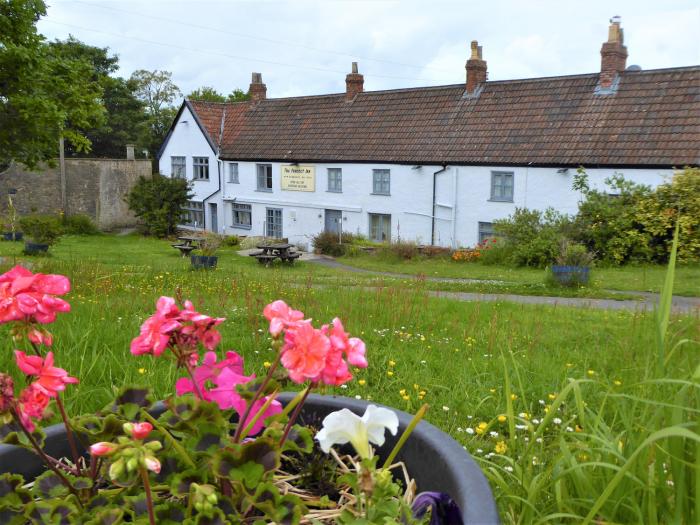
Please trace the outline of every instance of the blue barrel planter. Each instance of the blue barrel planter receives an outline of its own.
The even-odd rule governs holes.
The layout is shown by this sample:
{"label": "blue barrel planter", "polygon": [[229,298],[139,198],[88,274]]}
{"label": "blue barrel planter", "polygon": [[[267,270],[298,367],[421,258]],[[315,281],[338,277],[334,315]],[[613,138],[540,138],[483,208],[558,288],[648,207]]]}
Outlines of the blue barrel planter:
{"label": "blue barrel planter", "polygon": [[44,254],[48,252],[49,246],[48,244],[37,243],[26,241],[25,246],[24,253],[27,255],[35,255]]}
{"label": "blue barrel planter", "polygon": [[554,279],[560,284],[564,286],[575,286],[588,284],[590,275],[590,268],[586,266],[563,266],[555,265],[550,268]]}
{"label": "blue barrel planter", "polygon": [[6,241],[21,241],[23,238],[23,232],[4,232],[3,235],[3,239]]}

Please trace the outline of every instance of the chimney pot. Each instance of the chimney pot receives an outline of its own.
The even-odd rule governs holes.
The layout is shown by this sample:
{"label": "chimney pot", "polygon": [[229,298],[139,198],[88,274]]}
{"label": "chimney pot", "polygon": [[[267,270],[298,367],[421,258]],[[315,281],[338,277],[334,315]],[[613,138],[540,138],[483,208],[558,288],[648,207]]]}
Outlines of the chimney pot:
{"label": "chimney pot", "polygon": [[346,93],[345,97],[346,101],[352,101],[358,94],[363,92],[364,79],[363,75],[358,73],[358,66],[357,62],[352,62],[351,73],[346,75]]}
{"label": "chimney pot", "polygon": [[251,83],[249,88],[249,92],[251,99],[255,102],[266,99],[266,85],[262,81],[262,77],[261,73],[253,72],[252,77]]}
{"label": "chimney pot", "polygon": [[605,89],[610,89],[613,85],[620,72],[624,71],[626,67],[627,49],[624,45],[624,32],[620,25],[621,21],[620,16],[614,16],[610,21],[607,42],[603,43],[601,50],[601,68],[599,84],[600,88]]}
{"label": "chimney pot", "polygon": [[487,78],[487,64],[482,57],[482,46],[478,46],[478,41],[475,40],[471,42],[471,55],[466,64],[467,77],[466,82],[466,89],[467,93],[471,94],[475,92],[481,84],[485,82]]}

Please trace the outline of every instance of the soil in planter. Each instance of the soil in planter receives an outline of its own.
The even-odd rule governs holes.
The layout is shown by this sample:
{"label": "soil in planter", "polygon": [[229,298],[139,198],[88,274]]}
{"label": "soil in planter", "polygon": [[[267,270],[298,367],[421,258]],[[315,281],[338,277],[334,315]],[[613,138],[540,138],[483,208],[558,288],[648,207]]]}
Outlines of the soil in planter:
{"label": "soil in planter", "polygon": [[[320,496],[327,495],[332,502],[339,499],[340,493],[337,488],[338,465],[329,455],[324,453],[314,442],[314,450],[309,454],[301,455],[288,453],[282,464],[282,470],[291,474],[301,476],[296,483],[296,487]],[[290,434],[290,439],[294,438]]]}

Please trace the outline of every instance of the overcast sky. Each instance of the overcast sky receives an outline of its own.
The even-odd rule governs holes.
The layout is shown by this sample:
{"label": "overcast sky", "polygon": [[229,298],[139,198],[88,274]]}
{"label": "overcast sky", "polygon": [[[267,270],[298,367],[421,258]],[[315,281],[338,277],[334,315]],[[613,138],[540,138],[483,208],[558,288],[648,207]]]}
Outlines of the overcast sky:
{"label": "overcast sky", "polygon": [[609,18],[620,14],[629,54],[628,63],[651,69],[700,64],[700,3],[696,0],[577,1],[569,0],[501,0],[425,1],[393,0],[258,1],[80,0],[47,0],[49,14],[38,23],[39,31],[49,39],[65,39],[70,34],[90,45],[108,48],[120,57],[120,76],[128,77],[136,69],[172,71],[174,81],[185,94],[200,86],[211,86],[226,94],[239,87],[247,91],[252,71],[261,72],[270,97],[280,97],[340,92],[345,90],[344,79],[352,61],[358,61],[360,71],[365,77],[365,90],[372,90],[459,83],[464,81],[469,42],[475,38],[483,47],[483,58],[487,61],[489,80],[524,78],[596,72],[600,66],[600,46],[607,38]]}

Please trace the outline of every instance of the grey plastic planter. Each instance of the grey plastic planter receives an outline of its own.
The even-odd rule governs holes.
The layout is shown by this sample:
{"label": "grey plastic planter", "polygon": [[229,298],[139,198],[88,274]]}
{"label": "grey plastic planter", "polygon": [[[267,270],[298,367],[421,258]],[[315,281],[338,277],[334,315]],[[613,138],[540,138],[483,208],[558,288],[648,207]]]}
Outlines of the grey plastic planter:
{"label": "grey plastic planter", "polygon": [[38,243],[34,242],[26,241],[24,250],[25,254],[30,255],[44,254],[48,252],[49,246],[48,244]]}
{"label": "grey plastic planter", "polygon": [[[465,524],[499,524],[499,519],[493,495],[486,479],[476,463],[460,444],[446,434],[427,422],[420,422],[396,459],[406,463],[410,474],[416,481],[419,492],[435,491],[448,493],[460,507]],[[300,423],[320,428],[323,418],[331,412],[346,408],[361,416],[364,412],[369,402],[344,397],[312,395],[308,397],[300,416]],[[27,480],[32,479],[45,470],[39,458],[27,450],[7,445],[0,445],[0,473],[9,472],[22,474]],[[55,457],[69,457],[70,453],[63,425],[54,425],[45,430],[47,435],[45,451]],[[397,413],[400,426],[396,437],[387,433],[387,442],[376,451],[380,457],[386,457],[403,431],[412,419],[412,415],[392,408]],[[288,392],[280,395],[279,399],[286,405],[296,394]],[[159,413],[164,409],[162,405],[156,407],[153,413]]]}
{"label": "grey plastic planter", "polygon": [[218,256],[191,255],[191,264],[194,269],[211,269],[216,268],[218,260]]}
{"label": "grey plastic planter", "polygon": [[3,232],[3,237],[5,241],[21,241],[23,238],[23,232]]}

